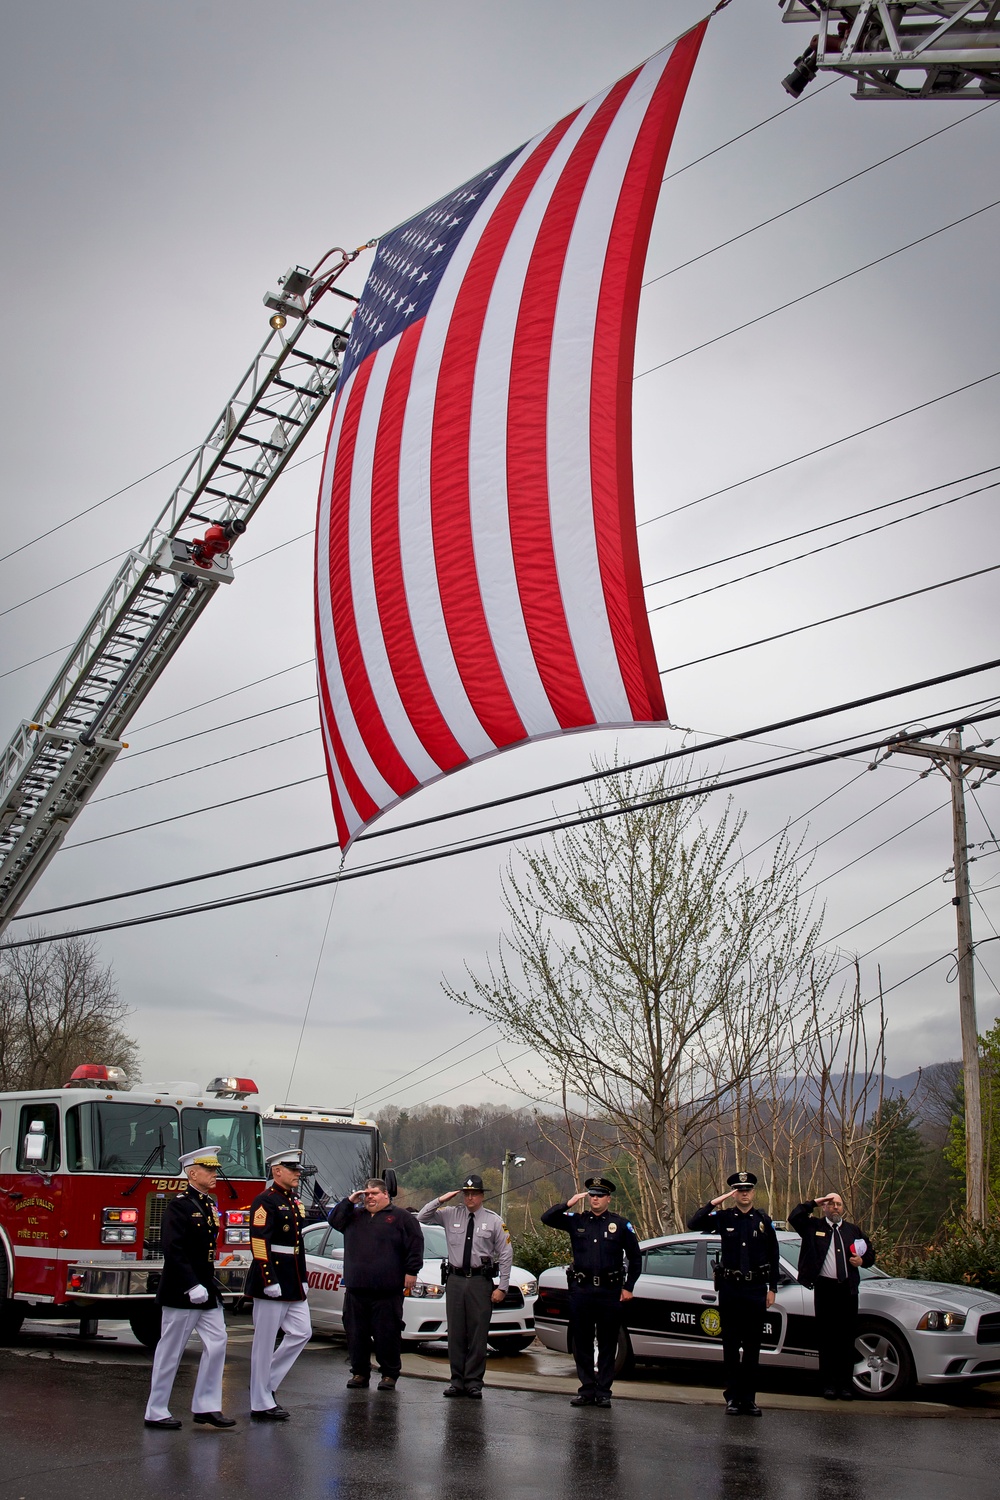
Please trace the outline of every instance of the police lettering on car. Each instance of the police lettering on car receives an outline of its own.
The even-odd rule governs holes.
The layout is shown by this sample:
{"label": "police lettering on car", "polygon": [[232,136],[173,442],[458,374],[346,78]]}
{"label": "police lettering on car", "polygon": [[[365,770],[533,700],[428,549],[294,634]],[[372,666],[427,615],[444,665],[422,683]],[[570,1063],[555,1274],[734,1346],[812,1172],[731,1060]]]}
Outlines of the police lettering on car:
{"label": "police lettering on car", "polygon": [[[694,1213],[688,1221],[689,1230],[721,1235],[721,1249],[714,1275],[718,1291],[724,1361],[726,1412],[731,1415],[762,1415],[755,1399],[760,1350],[767,1310],[774,1302],[778,1284],[779,1258],[777,1238],[772,1220],[752,1206],[757,1179],[753,1173],[741,1170],[727,1178],[728,1190]],[[735,1200],[734,1207],[722,1207],[730,1198]]]}
{"label": "police lettering on car", "polygon": [[[624,1217],[609,1211],[611,1195],[617,1191],[616,1185],[606,1178],[591,1178],[586,1181],[586,1190],[542,1213],[542,1221],[547,1227],[565,1230],[569,1235],[574,1264],[568,1274],[570,1297],[569,1332],[581,1388],[570,1403],[575,1406],[609,1406],[623,1302],[630,1301],[643,1263],[639,1244],[631,1223]],[[571,1209],[584,1199],[589,1199],[589,1210],[572,1214]],[[594,1358],[595,1342],[597,1350],[596,1370]]]}

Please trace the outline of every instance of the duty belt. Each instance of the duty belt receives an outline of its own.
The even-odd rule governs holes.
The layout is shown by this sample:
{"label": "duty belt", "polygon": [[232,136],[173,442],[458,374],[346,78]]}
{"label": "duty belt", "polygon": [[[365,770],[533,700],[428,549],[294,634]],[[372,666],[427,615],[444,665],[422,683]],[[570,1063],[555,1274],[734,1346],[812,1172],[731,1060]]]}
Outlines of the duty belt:
{"label": "duty belt", "polygon": [[570,1283],[580,1286],[584,1285],[598,1287],[619,1288],[623,1286],[623,1274],[620,1270],[593,1274],[567,1268],[567,1278]]}
{"label": "duty belt", "polygon": [[755,1282],[763,1282],[769,1280],[769,1267],[758,1267],[746,1273],[739,1269],[716,1267],[715,1274],[719,1279],[746,1284],[751,1284]]}
{"label": "duty belt", "polygon": [[494,1265],[490,1263],[466,1270],[449,1263],[448,1268],[448,1276],[470,1277],[481,1276],[492,1278],[495,1274]]}

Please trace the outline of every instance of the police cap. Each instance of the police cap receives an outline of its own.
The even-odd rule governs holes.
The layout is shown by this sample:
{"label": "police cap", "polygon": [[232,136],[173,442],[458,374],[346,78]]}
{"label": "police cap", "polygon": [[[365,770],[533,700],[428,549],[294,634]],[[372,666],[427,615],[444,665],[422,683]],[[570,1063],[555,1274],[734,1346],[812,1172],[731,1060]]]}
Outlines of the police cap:
{"label": "police cap", "polygon": [[758,1179],[752,1172],[741,1171],[733,1174],[727,1179],[727,1185],[731,1188],[738,1190],[756,1187]]}
{"label": "police cap", "polygon": [[586,1190],[593,1196],[609,1196],[617,1191],[616,1184],[608,1179],[604,1178],[588,1178],[585,1183]]}
{"label": "police cap", "polygon": [[484,1185],[481,1175],[470,1173],[462,1183],[462,1191],[479,1192],[484,1192]]}

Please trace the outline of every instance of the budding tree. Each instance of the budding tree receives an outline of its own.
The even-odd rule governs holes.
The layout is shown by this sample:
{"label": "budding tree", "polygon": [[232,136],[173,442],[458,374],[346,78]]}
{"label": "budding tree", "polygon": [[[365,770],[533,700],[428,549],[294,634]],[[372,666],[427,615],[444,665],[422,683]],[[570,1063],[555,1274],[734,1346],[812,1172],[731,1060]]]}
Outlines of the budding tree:
{"label": "budding tree", "polygon": [[624,771],[591,787],[586,808],[595,820],[552,838],[540,852],[525,852],[508,868],[504,896],[510,925],[485,973],[470,972],[467,990],[444,985],[453,999],[493,1019],[505,1036],[535,1050],[555,1083],[562,1084],[616,1129],[622,1145],[636,1161],[645,1228],[654,1234],[680,1227],[679,1175],[703,1140],[703,1130],[792,1027],[793,1018],[826,982],[829,961],[817,951],[818,923],[800,899],[795,849],[781,836],[763,870],[748,871],[738,848],[744,818],[726,803],[711,821],[708,793],[680,800],[681,783]]}

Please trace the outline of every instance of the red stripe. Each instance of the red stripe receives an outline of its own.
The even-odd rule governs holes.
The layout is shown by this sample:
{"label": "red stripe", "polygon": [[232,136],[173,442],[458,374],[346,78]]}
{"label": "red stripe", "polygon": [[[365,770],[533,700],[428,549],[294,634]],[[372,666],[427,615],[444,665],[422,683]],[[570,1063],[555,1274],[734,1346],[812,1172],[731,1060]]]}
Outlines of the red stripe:
{"label": "red stripe", "polygon": [[354,612],[350,564],[350,496],[359,422],[376,356],[372,354],[356,369],[353,386],[348,395],[335,460],[329,507],[329,558],[331,603],[337,652],[348,703],[366,748],[381,776],[399,797],[420,784],[399,753],[383,721],[368,676]]}
{"label": "red stripe", "polygon": [[633,717],[639,721],[668,719],[643,594],[635,520],[632,463],[632,416],[634,347],[643,268],[662,176],[681,106],[707,25],[707,19],[678,41],[650,101],[625,174],[607,250],[597,316],[591,396],[591,468],[595,527],[605,602],[617,656]]}
{"label": "red stripe", "polygon": [[[317,650],[317,674],[321,713],[333,746],[335,756],[347,793],[363,822],[374,816],[379,809],[358,779],[339,734],[326,676],[323,638],[320,625],[319,596],[320,564],[329,567],[329,558],[321,559],[319,555],[320,515],[324,504],[324,485],[322,477],[319,492],[316,537],[314,607]],[[331,768],[324,738],[324,754],[327,760],[328,777],[339,841],[342,848],[346,847],[350,835]],[[330,448],[342,392],[338,391],[334,404],[324,458],[323,475],[324,479],[331,460]]]}
{"label": "red stripe", "polygon": [[402,430],[414,360],[423,327],[422,321],[409,325],[399,341],[385,389],[374,454],[372,480],[371,520],[374,585],[383,637],[392,673],[405,711],[426,752],[442,770],[449,770],[466,761],[466,754],[453,735],[431,691],[418,650],[409,613],[402,566],[399,521],[399,467]]}
{"label": "red stripe", "polygon": [[616,83],[589,122],[563,170],[550,199],[532,251],[521,298],[518,337],[513,350],[508,410],[507,465],[510,532],[522,610],[536,664],[554,713],[563,729],[595,723],[594,713],[582,680],[563,606],[551,532],[547,478],[546,427],[551,340],[565,256],[581,200],[598,152],[636,73]]}
{"label": "red stripe", "polygon": [[438,589],[451,645],[467,696],[487,734],[497,746],[511,745],[527,736],[496,655],[479,588],[473,540],[469,478],[469,451],[475,371],[484,323],[496,274],[526,201],[547,162],[574,119],[574,113],[553,128],[518,173],[494,211],[473,254],[456,299],[440,361],[431,444],[431,507]]}

